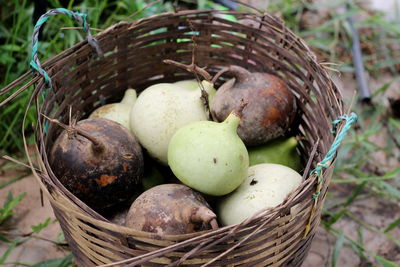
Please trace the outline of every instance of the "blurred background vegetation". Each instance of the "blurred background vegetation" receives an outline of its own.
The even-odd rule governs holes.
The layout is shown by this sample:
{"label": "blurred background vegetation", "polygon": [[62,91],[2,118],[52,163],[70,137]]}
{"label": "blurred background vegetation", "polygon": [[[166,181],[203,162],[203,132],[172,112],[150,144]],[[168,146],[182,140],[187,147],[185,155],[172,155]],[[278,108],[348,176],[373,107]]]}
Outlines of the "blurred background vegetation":
{"label": "blurred background vegetation", "polygon": [[[248,1],[263,10],[282,18],[286,25],[306,42],[316,54],[319,61],[327,65],[334,80],[343,81],[345,101],[350,104],[353,93],[357,88],[354,78],[354,70],[351,51],[353,36],[349,22],[350,17],[356,17],[355,27],[359,30],[364,65],[372,94],[372,102],[367,105],[362,105],[356,100],[352,107],[359,115],[359,122],[343,144],[338,158],[331,190],[324,211],[322,224],[327,232],[336,237],[330,254],[329,265],[336,266],[343,247],[349,247],[365,266],[398,266],[400,246],[399,236],[392,233],[400,224],[400,217],[385,222],[381,229],[362,220],[350,207],[360,199],[378,199],[386,205],[398,205],[400,198],[400,121],[396,114],[400,108],[395,105],[400,98],[393,88],[399,88],[400,54],[400,26],[399,11],[393,8],[394,18],[389,18],[387,13],[371,9],[366,1],[334,0],[330,1],[302,0],[271,0],[269,1]],[[22,0],[12,1],[0,0],[0,89],[4,87],[29,70],[34,9],[33,1]],[[172,2],[159,1],[149,7],[144,9],[151,1],[137,0],[123,0],[117,1],[97,0],[69,1],[49,0],[49,7],[62,7],[62,2],[67,2],[66,8],[88,14],[88,21],[93,29],[93,34],[121,21],[128,21],[175,9]],[[9,154],[24,161],[21,130],[22,120],[30,93],[30,88],[9,104],[0,108],[0,154]],[[79,26],[64,16],[58,16],[46,22],[40,42],[39,55],[42,62],[84,39],[83,31],[69,28]],[[0,256],[0,265],[5,263],[12,250],[31,235],[11,239],[7,237],[7,231],[2,228],[2,224],[13,215],[12,210],[26,195],[8,195],[4,204],[0,203],[0,241],[9,246],[6,252]],[[394,255],[382,255],[367,248],[363,231],[369,231],[388,239],[397,249]],[[208,1],[187,1],[180,2],[180,7],[226,9],[223,5]],[[358,226],[356,240],[337,227],[340,221],[345,219],[353,222]],[[70,266],[72,261],[71,256],[45,263],[54,265],[34,265],[37,266]],[[35,119],[32,107],[29,113],[25,131],[30,138],[28,142],[33,143],[31,125]],[[0,190],[7,193],[7,186],[25,177],[26,173],[16,177],[10,177],[0,184]],[[16,167],[17,164],[0,161],[0,173]],[[34,228],[32,235],[47,227],[49,223],[44,222]],[[0,96],[0,102],[5,99],[7,96]],[[60,239],[58,244],[65,245]],[[247,9],[240,5],[238,9]],[[133,16],[138,10],[142,11]]]}

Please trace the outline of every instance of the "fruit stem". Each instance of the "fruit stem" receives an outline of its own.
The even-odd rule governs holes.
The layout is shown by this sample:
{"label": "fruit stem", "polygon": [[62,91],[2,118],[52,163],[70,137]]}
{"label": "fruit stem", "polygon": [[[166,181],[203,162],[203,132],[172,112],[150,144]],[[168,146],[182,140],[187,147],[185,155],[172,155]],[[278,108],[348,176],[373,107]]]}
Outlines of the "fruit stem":
{"label": "fruit stem", "polygon": [[216,220],[216,216],[211,210],[206,207],[200,207],[192,214],[191,219],[192,222],[196,222],[207,223],[211,225],[212,229],[216,229],[218,228],[218,224]]}
{"label": "fruit stem", "polygon": [[201,84],[206,92],[209,94],[214,87],[213,88],[213,83],[209,82],[210,81],[203,80],[201,83]]}
{"label": "fruit stem", "polygon": [[236,131],[241,120],[241,118],[239,114],[235,111],[232,111],[229,115],[222,123],[231,129],[235,131]]}
{"label": "fruit stem", "polygon": [[174,65],[187,71],[192,73],[201,75],[204,79],[210,82],[211,82],[212,78],[212,76],[204,69],[207,67],[200,68],[202,67],[197,66],[193,61],[191,64],[184,64],[173,60],[167,59],[162,61],[165,62],[163,63]]}
{"label": "fruit stem", "polygon": [[42,113],[41,114],[41,115],[51,122],[54,123],[63,128],[67,131],[69,137],[70,136],[75,136],[75,134],[78,134],[86,138],[90,141],[92,142],[92,147],[94,151],[100,153],[104,151],[105,147],[103,143],[85,131],[82,130],[73,126],[68,126],[56,119],[54,119],[50,118]]}
{"label": "fruit stem", "polygon": [[216,218],[215,218],[211,220],[210,223],[211,226],[213,230],[215,230],[219,228],[218,225]]}
{"label": "fruit stem", "polygon": [[231,74],[236,78],[237,82],[242,82],[249,78],[251,76],[251,72],[242,67],[234,65],[232,65],[222,69],[213,77],[212,82],[214,84],[222,74],[226,73],[230,73]]}
{"label": "fruit stem", "polygon": [[91,135],[85,131],[81,130],[77,128],[71,128],[76,131],[76,133],[86,138],[90,141],[92,142],[92,147],[95,152],[102,153],[105,149],[105,147],[103,143],[96,138]]}
{"label": "fruit stem", "polygon": [[241,119],[243,119],[243,111],[246,106],[247,106],[248,102],[244,102],[244,99],[241,99],[241,103],[239,107],[236,111],[232,111]]}
{"label": "fruit stem", "polygon": [[[208,91],[212,89],[211,88],[205,89],[205,87],[211,87],[208,85],[214,86],[211,82],[212,76],[204,69],[207,67],[200,68],[202,67],[198,67],[195,63],[194,57],[194,53],[192,53],[193,55],[191,64],[185,64],[172,60],[168,60],[170,59],[163,60],[164,63],[174,65],[180,68],[182,68],[190,72],[195,74],[201,90],[201,99],[208,115],[212,117],[210,110],[209,98]],[[198,76],[199,75],[200,75],[206,80],[202,82],[201,82]],[[204,82],[208,82],[208,84],[206,83]]]}
{"label": "fruit stem", "polygon": [[123,104],[132,105],[136,102],[137,98],[137,94],[135,90],[130,88],[126,90],[123,98],[120,103]]}

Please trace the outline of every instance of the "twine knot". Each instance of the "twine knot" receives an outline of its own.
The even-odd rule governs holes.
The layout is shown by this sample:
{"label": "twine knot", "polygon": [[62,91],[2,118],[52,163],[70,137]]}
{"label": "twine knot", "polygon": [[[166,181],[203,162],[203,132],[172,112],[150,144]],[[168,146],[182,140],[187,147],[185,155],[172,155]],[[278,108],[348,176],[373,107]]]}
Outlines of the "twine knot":
{"label": "twine knot", "polygon": [[331,164],[336,154],[338,148],[343,140],[346,136],[352,125],[356,123],[357,119],[357,115],[354,112],[349,115],[346,114],[341,116],[337,119],[333,121],[332,122],[332,123],[334,127],[334,133],[336,133],[337,126],[340,122],[345,121],[345,124],[340,132],[336,137],[328,152],[324,158],[323,160],[318,163],[317,164],[316,168],[310,172],[310,175],[315,174],[316,174],[321,177],[322,171],[322,170],[328,168]]}

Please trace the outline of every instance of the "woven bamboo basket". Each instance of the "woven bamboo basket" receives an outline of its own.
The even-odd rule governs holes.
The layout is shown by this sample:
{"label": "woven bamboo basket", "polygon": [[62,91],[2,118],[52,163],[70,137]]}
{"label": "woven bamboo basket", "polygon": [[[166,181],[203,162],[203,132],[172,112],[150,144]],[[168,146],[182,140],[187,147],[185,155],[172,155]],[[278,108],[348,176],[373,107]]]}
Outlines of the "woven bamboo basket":
{"label": "woven bamboo basket", "polygon": [[[79,266],[272,266],[300,266],[305,258],[320,221],[321,211],[332,174],[339,133],[344,134],[348,129],[348,119],[338,125],[336,133],[332,133],[332,122],[345,113],[340,94],[324,68],[304,42],[287,28],[281,20],[268,14],[210,11],[182,11],[174,13],[166,13],[131,22],[121,22],[92,37],[83,15],[60,9],[46,13],[41,19],[42,25],[48,17],[60,13],[66,14],[82,23],[88,34],[88,39],[48,60],[41,67],[36,55],[37,31],[40,26],[35,27],[33,65],[39,71],[28,72],[0,92],[4,94],[19,87],[5,102],[11,99],[31,85],[35,84],[29,105],[36,105],[37,115],[37,124],[35,128],[38,162],[34,162],[28,155],[33,172],[50,202]],[[118,101],[128,87],[140,91],[152,84],[193,78],[193,74],[172,65],[164,64],[162,60],[169,59],[189,64],[194,53],[198,66],[206,66],[211,75],[228,65],[239,65],[251,71],[272,73],[282,78],[288,85],[296,97],[298,108],[298,118],[291,130],[298,138],[304,165],[302,185],[276,208],[265,210],[240,224],[192,234],[160,236],[156,234],[133,230],[113,223],[87,206],[65,189],[52,172],[47,156],[54,141],[62,129],[56,125],[47,122],[41,114],[68,124],[70,105],[75,118],[83,119],[101,104]],[[216,82],[216,88],[229,77],[223,77]],[[226,19],[224,15],[234,16],[236,21]]]}

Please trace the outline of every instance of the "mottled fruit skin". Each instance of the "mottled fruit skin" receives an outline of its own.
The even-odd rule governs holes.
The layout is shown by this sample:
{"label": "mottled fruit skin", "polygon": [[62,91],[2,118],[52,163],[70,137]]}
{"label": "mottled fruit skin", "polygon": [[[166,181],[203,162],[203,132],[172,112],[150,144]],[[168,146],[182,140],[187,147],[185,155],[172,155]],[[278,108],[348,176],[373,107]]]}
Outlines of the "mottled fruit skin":
{"label": "mottled fruit skin", "polygon": [[90,118],[78,122],[75,127],[80,129],[86,132],[104,144],[105,149],[98,151],[93,148],[93,143],[86,138],[78,134],[69,137],[67,131],[63,131],[56,140],[52,148],[50,155],[50,165],[55,175],[66,188],[73,194],[93,209],[97,211],[106,211],[119,204],[130,199],[134,195],[136,191],[141,189],[141,183],[144,166],[142,151],[140,145],[127,129],[118,123],[107,119],[97,118]]}
{"label": "mottled fruit skin", "polygon": [[211,105],[211,110],[213,115],[218,121],[222,121],[229,115],[231,111],[238,111],[244,103],[245,106],[242,112],[242,118],[238,130],[238,134],[247,146],[260,145],[266,142],[282,135],[287,131],[295,117],[296,107],[295,97],[283,81],[277,77],[273,75],[265,73],[248,73],[248,75],[242,75],[226,82],[218,89]]}
{"label": "mottled fruit skin", "polygon": [[125,225],[130,228],[141,231],[155,233],[159,235],[175,235],[191,233],[198,231],[211,229],[211,225],[216,216],[211,210],[208,204],[201,195],[185,185],[177,184],[164,184],[152,188],[146,191],[137,198],[131,206],[125,221]]}

